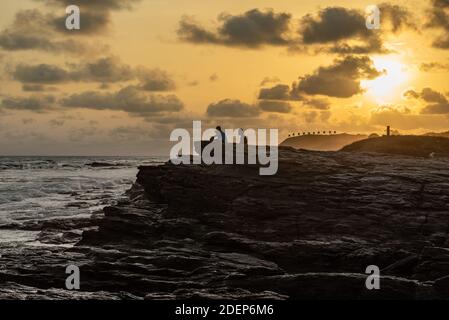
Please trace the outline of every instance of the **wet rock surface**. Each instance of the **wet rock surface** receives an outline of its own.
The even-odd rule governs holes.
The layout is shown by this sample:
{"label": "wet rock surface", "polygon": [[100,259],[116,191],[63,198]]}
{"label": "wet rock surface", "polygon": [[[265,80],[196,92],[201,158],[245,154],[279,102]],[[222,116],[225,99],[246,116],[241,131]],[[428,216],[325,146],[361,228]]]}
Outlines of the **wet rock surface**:
{"label": "wet rock surface", "polygon": [[[40,243],[32,246],[18,246],[0,244],[0,298],[25,299],[197,299],[201,298],[292,299],[430,299],[449,297],[449,161],[444,159],[427,159],[376,154],[354,154],[342,152],[307,152],[281,147],[278,173],[274,176],[260,176],[257,165],[196,165],[141,167],[135,184],[128,192],[128,198],[89,219],[52,221],[28,228],[39,232]],[[65,290],[65,267],[70,264],[78,265],[81,271],[81,290],[73,292]],[[381,269],[380,290],[367,290],[365,269],[370,265],[376,265]]]}

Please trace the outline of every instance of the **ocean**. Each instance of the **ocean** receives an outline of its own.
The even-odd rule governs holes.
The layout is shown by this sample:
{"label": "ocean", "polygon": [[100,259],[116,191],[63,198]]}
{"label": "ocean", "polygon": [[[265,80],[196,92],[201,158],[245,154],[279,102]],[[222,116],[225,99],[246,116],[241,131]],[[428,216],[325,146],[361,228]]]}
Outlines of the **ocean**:
{"label": "ocean", "polygon": [[47,220],[69,218],[86,217],[108,205],[112,205],[124,195],[125,191],[129,189],[135,180],[139,165],[160,165],[168,159],[163,157],[57,157],[32,157],[0,157],[0,243],[28,242],[33,243],[36,239],[38,231],[31,231],[24,227],[40,223]]}

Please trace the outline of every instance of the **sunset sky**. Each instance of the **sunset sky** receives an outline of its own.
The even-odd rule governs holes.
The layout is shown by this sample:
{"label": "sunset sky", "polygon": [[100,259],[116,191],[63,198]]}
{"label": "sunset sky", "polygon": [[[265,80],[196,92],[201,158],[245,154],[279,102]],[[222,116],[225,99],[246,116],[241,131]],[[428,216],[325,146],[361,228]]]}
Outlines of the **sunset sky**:
{"label": "sunset sky", "polygon": [[[291,132],[330,130],[352,133],[382,133],[387,124],[402,134],[449,131],[449,0],[396,1],[375,3],[371,1],[213,0],[16,0],[2,1],[0,15],[0,155],[163,155],[168,153],[170,131],[175,128],[191,128],[193,120],[204,120],[204,126],[214,127],[218,124],[225,128],[278,128],[281,141]],[[81,31],[65,30],[66,5],[75,4],[81,8]],[[377,4],[381,11],[381,30],[368,30],[365,25],[365,7]]]}

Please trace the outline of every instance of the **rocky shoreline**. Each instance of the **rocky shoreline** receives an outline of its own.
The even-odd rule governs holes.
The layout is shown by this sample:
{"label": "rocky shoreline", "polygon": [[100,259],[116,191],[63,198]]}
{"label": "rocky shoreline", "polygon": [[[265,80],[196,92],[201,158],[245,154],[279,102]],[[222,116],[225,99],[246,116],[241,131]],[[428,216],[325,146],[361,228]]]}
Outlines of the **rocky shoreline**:
{"label": "rocky shoreline", "polygon": [[[20,247],[0,245],[0,299],[189,299],[193,298],[260,299],[436,299],[449,297],[449,160],[361,153],[300,151],[290,148],[280,148],[279,170],[276,176],[260,176],[257,165],[170,165],[140,167],[136,182],[127,194],[127,198],[89,219],[57,220],[26,228],[39,231],[40,245]],[[81,291],[64,290],[65,269],[68,264],[78,265],[81,271]],[[365,269],[369,265],[378,265],[381,271],[380,290],[367,290]]]}

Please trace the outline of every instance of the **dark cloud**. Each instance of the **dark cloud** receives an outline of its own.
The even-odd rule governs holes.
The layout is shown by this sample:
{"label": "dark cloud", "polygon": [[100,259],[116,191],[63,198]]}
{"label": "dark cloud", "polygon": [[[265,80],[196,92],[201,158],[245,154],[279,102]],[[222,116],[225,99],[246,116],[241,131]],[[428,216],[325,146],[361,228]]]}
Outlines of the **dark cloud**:
{"label": "dark cloud", "polygon": [[83,10],[81,16],[80,25],[80,29],[75,31],[66,28],[66,20],[67,16],[49,17],[48,24],[56,31],[60,33],[64,33],[71,36],[99,34],[106,33],[111,22],[111,17],[108,11],[101,11],[91,12]]}
{"label": "dark cloud", "polygon": [[261,81],[260,86],[264,86],[271,83],[275,83],[280,82],[280,79],[277,77],[266,77]]}
{"label": "dark cloud", "polygon": [[38,84],[23,84],[22,87],[22,91],[27,92],[39,92],[50,91],[54,91],[58,89],[54,87],[49,87],[44,85]]}
{"label": "dark cloud", "polygon": [[70,78],[70,74],[65,70],[59,67],[53,65],[43,64],[31,66],[21,64],[16,67],[12,75],[14,79],[23,83],[28,83],[51,84],[60,83],[68,81]]}
{"label": "dark cloud", "polygon": [[408,29],[417,29],[410,11],[404,7],[388,3],[384,3],[378,6],[381,13],[381,31],[368,29],[365,22],[366,18],[364,12],[354,9],[349,9],[341,7],[328,7],[323,9],[316,15],[307,15],[301,19],[300,35],[302,33],[302,42],[307,45],[314,44],[331,44],[331,47],[324,49],[331,52],[341,54],[357,54],[380,53],[388,53],[389,51],[383,47],[382,35],[389,32],[396,33],[401,30]]}
{"label": "dark cloud", "polygon": [[324,99],[309,99],[305,101],[304,100],[303,104],[311,108],[322,110],[326,110],[330,109],[330,104],[328,100]]}
{"label": "dark cloud", "polygon": [[347,56],[347,57],[336,59],[332,65],[319,68],[312,74],[302,77],[298,83],[293,85],[292,94],[297,95],[304,93],[311,95],[323,95],[341,98],[348,98],[352,96],[363,92],[360,83],[360,79],[374,79],[383,73],[374,68],[372,60],[366,56],[359,57],[353,56]]}
{"label": "dark cloud", "polygon": [[319,11],[318,16],[308,15],[302,18],[301,23],[300,33],[305,44],[327,43],[355,37],[363,38],[367,38],[371,37],[373,33],[365,27],[365,18],[360,11],[341,7],[329,7]]}
{"label": "dark cloud", "polygon": [[[54,18],[53,14],[45,14],[35,8],[29,10],[22,10],[16,13],[13,23],[5,29],[0,32],[0,48],[8,51],[29,50],[38,50],[55,53],[67,53],[75,55],[83,54],[92,50],[87,43],[78,41],[71,38],[58,37],[52,25]],[[103,49],[103,47],[97,45],[95,50]]]}
{"label": "dark cloud", "polygon": [[89,91],[78,94],[74,94],[62,100],[61,102],[63,107],[86,108],[100,110],[109,110],[124,111],[134,115],[145,116],[153,114],[168,112],[177,112],[183,109],[183,103],[174,95],[169,95],[165,96],[161,95],[148,95],[143,92],[136,86],[128,86],[116,92],[110,93],[102,93],[93,91]]}
{"label": "dark cloud", "polygon": [[45,2],[50,5],[63,6],[67,6],[75,4],[81,7],[92,9],[105,10],[113,10],[132,9],[134,5],[142,1],[143,0],[75,0],[77,1],[69,0],[34,0],[40,2]]}
{"label": "dark cloud", "polygon": [[416,20],[414,14],[410,10],[406,8],[396,4],[386,3],[381,3],[379,7],[381,14],[382,27],[385,28],[385,23],[389,24],[389,28],[394,34],[401,30],[408,29],[417,30],[418,27],[415,22]]}
{"label": "dark cloud", "polygon": [[420,94],[417,92],[413,90],[409,90],[405,92],[404,92],[403,96],[407,98],[416,98],[416,99],[420,97]]}
{"label": "dark cloud", "polygon": [[270,88],[262,88],[259,93],[258,99],[273,100],[283,100],[288,101],[297,100],[301,100],[301,97],[297,95],[293,95],[292,92],[291,88],[287,85],[283,84],[280,84]]}
{"label": "dark cloud", "polygon": [[448,71],[449,69],[449,63],[431,62],[427,63],[422,63],[420,66],[420,70],[426,72],[441,72]]}
{"label": "dark cloud", "polygon": [[191,18],[185,17],[181,19],[177,33],[180,40],[198,44],[214,44],[255,48],[265,45],[288,47],[290,52],[303,52],[309,46],[316,47],[317,51],[322,51],[343,54],[354,54],[385,53],[390,52],[384,47],[382,39],[385,34],[393,33],[410,28],[416,30],[416,26],[413,22],[413,15],[404,7],[387,3],[379,5],[382,17],[382,30],[369,30],[366,26],[366,20],[365,13],[361,10],[338,7],[329,7],[321,9],[317,14],[309,14],[300,19],[300,27],[297,31],[292,30],[292,16],[288,13],[276,13],[271,10],[262,11],[255,9],[248,11],[241,15],[222,14],[219,18],[219,27],[215,30],[210,30],[201,26]]}
{"label": "dark cloud", "polygon": [[135,77],[135,73],[131,67],[125,64],[121,63],[117,57],[110,56],[112,57],[104,57],[92,62],[85,63],[84,65],[76,65],[72,66],[73,70],[71,73],[72,80],[78,80],[98,82],[107,83],[111,83],[131,80]]}
{"label": "dark cloud", "polygon": [[449,104],[446,100],[446,102],[437,103],[433,103],[426,106],[421,112],[423,114],[449,114]]}
{"label": "dark cloud", "polygon": [[365,41],[360,44],[338,43],[328,48],[325,48],[324,51],[325,51],[342,55],[355,54],[364,54],[377,53],[386,54],[392,52],[384,47],[382,41],[378,36],[374,36],[369,38]]}
{"label": "dark cloud", "polygon": [[413,90],[410,90],[404,93],[404,96],[410,98],[414,98],[418,99],[419,98],[428,103],[421,111],[422,114],[449,114],[449,102],[447,98],[443,94],[436,91],[430,88],[424,88],[421,92],[417,92]]}
{"label": "dark cloud", "polygon": [[177,89],[174,80],[169,76],[167,72],[157,69],[150,70],[145,68],[140,68],[136,75],[140,79],[141,83],[140,85],[143,90],[148,91],[171,91]]}
{"label": "dark cloud", "polygon": [[63,83],[71,81],[99,82],[103,84],[121,82],[132,80],[139,80],[141,89],[147,91],[170,91],[176,88],[175,83],[166,72],[158,69],[149,69],[142,67],[134,68],[121,62],[117,57],[105,57],[94,61],[81,64],[71,64],[65,69],[58,66],[45,64],[33,65],[19,64],[11,73],[14,79],[23,83],[42,84],[50,84]]}
{"label": "dark cloud", "polygon": [[66,16],[49,16],[47,22],[55,31],[69,34],[73,36],[80,35],[87,35],[103,33],[107,30],[111,20],[111,11],[115,10],[132,9],[135,4],[142,0],[80,0],[76,1],[68,0],[34,0],[37,1],[44,2],[49,5],[64,8],[70,5],[75,5],[79,6],[82,13],[81,18],[81,28],[75,32],[68,30],[65,25]]}
{"label": "dark cloud", "polygon": [[271,10],[260,11],[259,9],[253,9],[241,15],[237,15],[221,14],[218,19],[220,25],[217,30],[210,31],[202,27],[190,18],[185,17],[180,21],[177,33],[181,40],[193,43],[214,44],[255,48],[265,45],[279,46],[286,45],[291,41],[286,37],[289,31],[291,19],[291,15],[287,13],[276,13]]}
{"label": "dark cloud", "polygon": [[8,109],[20,110],[24,110],[38,112],[42,112],[52,108],[55,101],[55,97],[48,95],[46,96],[41,96],[19,97],[11,97],[7,96],[2,98],[1,107]]}
{"label": "dark cloud", "polygon": [[436,38],[433,42],[433,46],[437,48],[444,49],[449,49],[449,15],[447,10],[449,9],[449,1],[445,0],[431,0],[431,8],[427,14],[427,20],[426,27],[435,29],[441,32]]}
{"label": "dark cloud", "polygon": [[363,92],[360,83],[361,79],[373,79],[381,75],[384,71],[379,71],[374,68],[372,60],[366,56],[350,56],[342,58],[338,58],[329,66],[319,67],[313,74],[309,74],[299,78],[299,82],[295,82],[290,86],[283,84],[279,84],[269,88],[262,88],[259,93],[258,99],[265,100],[292,101],[302,101],[304,105],[318,109],[325,110],[329,108],[328,101],[321,99],[308,99],[305,95],[322,95],[340,98],[348,98]]}
{"label": "dark cloud", "polygon": [[286,113],[290,113],[292,109],[292,107],[288,102],[282,101],[266,100],[263,100],[259,101],[258,106],[262,111],[269,112]]}
{"label": "dark cloud", "polygon": [[424,101],[429,102],[442,103],[446,103],[447,101],[446,97],[442,94],[430,88],[424,88],[421,93],[421,97]]}
{"label": "dark cloud", "polygon": [[218,76],[218,75],[214,73],[215,74],[212,74],[209,78],[210,81],[213,82],[217,81],[219,77]]}
{"label": "dark cloud", "polygon": [[207,115],[210,117],[226,117],[233,118],[252,117],[256,117],[260,114],[260,110],[256,106],[241,102],[240,100],[225,99],[218,102],[210,104],[207,109]]}

